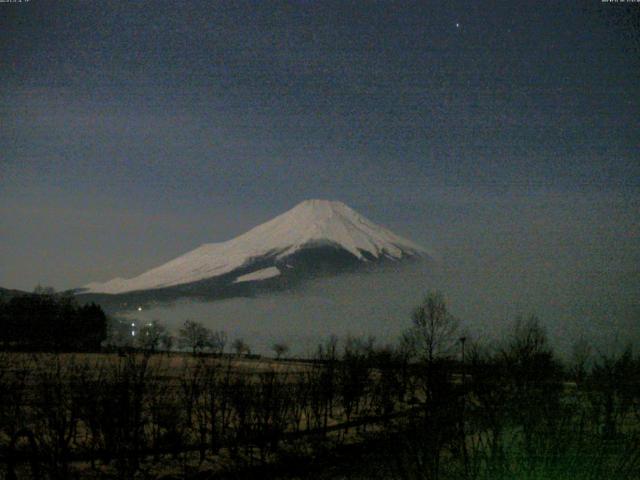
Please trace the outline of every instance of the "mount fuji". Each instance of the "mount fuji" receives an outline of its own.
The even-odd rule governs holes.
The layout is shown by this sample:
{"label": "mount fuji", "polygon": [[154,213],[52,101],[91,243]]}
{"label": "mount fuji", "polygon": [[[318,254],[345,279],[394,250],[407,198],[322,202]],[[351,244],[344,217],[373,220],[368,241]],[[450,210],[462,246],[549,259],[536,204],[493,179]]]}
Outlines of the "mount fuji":
{"label": "mount fuji", "polygon": [[370,268],[381,263],[396,262],[411,259],[431,259],[431,255],[422,247],[372,222],[341,202],[322,200],[306,200],[284,213],[226,242],[205,244],[162,265],[129,279],[117,278],[103,283],[93,282],[76,291],[77,295],[104,302],[105,298],[118,299],[121,304],[178,298],[182,296],[200,296],[218,298],[247,295],[266,290],[288,288],[308,277],[331,274],[363,268]]}

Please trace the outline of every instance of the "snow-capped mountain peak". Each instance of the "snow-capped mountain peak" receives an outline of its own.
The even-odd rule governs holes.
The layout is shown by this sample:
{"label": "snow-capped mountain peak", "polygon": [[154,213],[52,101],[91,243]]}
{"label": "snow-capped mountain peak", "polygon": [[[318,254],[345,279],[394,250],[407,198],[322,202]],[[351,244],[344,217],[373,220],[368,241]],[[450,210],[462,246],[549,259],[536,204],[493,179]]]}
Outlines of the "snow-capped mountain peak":
{"label": "snow-capped mountain peak", "polygon": [[[428,256],[423,248],[368,220],[340,201],[317,200],[305,200],[290,210],[266,222],[233,239],[224,242],[203,244],[198,248],[131,279],[118,278],[104,283],[90,283],[84,287],[86,293],[121,293],[140,290],[164,288],[198,281],[227,274],[241,268],[246,272],[236,281],[258,280],[279,275],[276,264],[303,250],[318,247],[332,247],[346,251],[360,261],[383,258],[398,259],[405,257]],[[246,270],[253,263],[262,263],[256,270],[265,268],[265,259],[273,263],[267,266],[269,275],[247,276]]]}

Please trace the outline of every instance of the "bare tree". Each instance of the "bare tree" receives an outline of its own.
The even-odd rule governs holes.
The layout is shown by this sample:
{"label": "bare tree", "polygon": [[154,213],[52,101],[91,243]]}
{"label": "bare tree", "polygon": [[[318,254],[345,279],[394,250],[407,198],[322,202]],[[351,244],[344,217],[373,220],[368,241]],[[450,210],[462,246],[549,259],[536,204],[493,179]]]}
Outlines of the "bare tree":
{"label": "bare tree", "polygon": [[[368,359],[369,345],[364,339],[357,338],[349,336],[345,342],[342,360],[339,365],[337,380],[337,387],[347,423],[351,420],[353,413],[358,414],[361,402],[366,392],[370,378],[370,372]],[[347,426],[345,432],[349,431]]]}
{"label": "bare tree", "polygon": [[56,295],[56,292],[54,288],[49,286],[43,286],[39,284],[34,287],[33,292],[34,294],[41,295],[45,295],[52,296]]}
{"label": "bare tree", "polygon": [[175,341],[175,337],[166,331],[161,337],[160,340],[162,347],[167,353],[169,355],[174,345]]}
{"label": "bare tree", "polygon": [[587,373],[587,368],[592,355],[592,350],[591,345],[583,338],[581,338],[573,344],[572,348],[569,368],[569,372],[572,378],[577,384],[581,384],[585,380]]}
{"label": "bare tree", "polygon": [[507,350],[511,355],[520,356],[527,358],[539,355],[551,355],[551,349],[548,342],[546,331],[539,318],[535,315],[531,315],[527,318],[521,317],[516,318],[510,338],[508,343]]}
{"label": "bare tree", "polygon": [[333,361],[337,360],[338,356],[338,344],[339,340],[336,334],[331,334],[324,343],[318,344],[317,349],[316,355],[317,359],[322,360],[328,360]]}
{"label": "bare tree", "polygon": [[104,343],[105,346],[114,348],[115,347],[123,347],[132,345],[134,338],[131,334],[130,321],[117,318],[112,316],[107,316],[107,337]]}
{"label": "bare tree", "polygon": [[194,356],[199,352],[206,348],[211,346],[211,331],[205,327],[201,323],[191,320],[187,320],[179,331],[179,343],[182,348],[190,348]]}
{"label": "bare tree", "polygon": [[629,344],[621,354],[602,355],[595,361],[588,379],[591,394],[589,399],[594,413],[602,426],[602,433],[605,438],[613,438],[619,433],[625,423],[625,419],[633,405],[637,403],[639,387],[637,383],[640,376],[634,361],[631,344]]}
{"label": "bare tree", "polygon": [[150,321],[152,322],[147,323],[140,328],[139,334],[136,338],[137,347],[149,352],[154,353],[158,347],[163,341],[167,334],[167,329],[165,325],[156,320]]}
{"label": "bare tree", "polygon": [[415,308],[412,314],[413,327],[404,334],[403,342],[414,354],[431,363],[438,357],[449,355],[456,344],[457,338],[458,320],[449,313],[446,303],[442,294],[438,292],[430,292],[419,306]]}
{"label": "bare tree", "polygon": [[521,317],[516,319],[512,333],[506,347],[501,352],[506,372],[506,381],[510,387],[509,400],[510,407],[508,413],[510,420],[522,429],[524,443],[524,447],[529,454],[535,446],[535,439],[540,437],[544,431],[553,431],[562,417],[560,398],[562,391],[562,369],[554,357],[544,326],[536,315],[532,315],[526,318]]}
{"label": "bare tree", "polygon": [[227,343],[227,336],[226,332],[222,331],[214,331],[216,332],[211,332],[210,337],[210,346],[215,354],[222,355],[225,347]]}
{"label": "bare tree", "polygon": [[247,343],[241,338],[237,338],[233,343],[232,347],[235,352],[239,356],[250,353],[250,349]]}
{"label": "bare tree", "polygon": [[278,360],[289,351],[289,345],[283,342],[276,342],[272,347],[272,349],[276,355],[276,359],[278,359]]}
{"label": "bare tree", "polygon": [[323,422],[322,426],[326,431],[329,416],[333,416],[334,402],[336,394],[336,390],[338,363],[338,347],[339,339],[335,334],[331,334],[324,342],[318,345],[315,359],[321,362],[321,367],[318,380],[319,384],[321,405],[323,412]]}

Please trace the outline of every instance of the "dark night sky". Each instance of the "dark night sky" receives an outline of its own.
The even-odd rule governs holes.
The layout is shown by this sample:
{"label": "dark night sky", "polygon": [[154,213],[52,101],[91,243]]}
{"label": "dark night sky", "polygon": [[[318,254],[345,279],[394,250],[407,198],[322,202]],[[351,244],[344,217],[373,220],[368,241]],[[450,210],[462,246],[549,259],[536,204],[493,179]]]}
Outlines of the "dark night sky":
{"label": "dark night sky", "polygon": [[63,289],[118,276],[132,276],[206,242],[228,239],[307,198],[340,199],[373,220],[438,250],[457,284],[484,284],[482,293],[506,299],[562,297],[566,309],[588,297],[599,306],[622,303],[624,314],[637,317],[640,255],[640,70],[639,5],[587,2],[203,2],[195,1],[145,2],[31,2],[0,4],[0,286],[29,289],[39,283]]}

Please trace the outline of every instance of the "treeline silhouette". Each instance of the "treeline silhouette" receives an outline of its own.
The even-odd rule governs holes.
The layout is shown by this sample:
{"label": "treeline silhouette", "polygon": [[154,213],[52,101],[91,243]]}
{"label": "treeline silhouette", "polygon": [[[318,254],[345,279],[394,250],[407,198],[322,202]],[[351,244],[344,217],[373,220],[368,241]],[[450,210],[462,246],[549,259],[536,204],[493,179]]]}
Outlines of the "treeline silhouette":
{"label": "treeline silhouette", "polygon": [[35,293],[12,296],[7,302],[0,300],[0,348],[7,350],[32,351],[99,351],[107,333],[107,319],[101,307],[95,304],[79,305],[72,295],[58,294],[48,289],[36,289]]}
{"label": "treeline silhouette", "polygon": [[[616,355],[594,354],[585,342],[577,344],[571,361],[563,365],[556,357],[541,323],[534,317],[516,320],[505,342],[489,347],[462,335],[441,294],[431,294],[413,311],[412,324],[397,346],[379,346],[373,337],[339,339],[333,336],[321,342],[307,361],[248,359],[245,349],[225,354],[223,344],[213,344],[209,353],[157,353],[155,342],[141,343],[138,351],[115,355],[25,354],[4,353],[0,361],[0,469],[5,478],[312,478],[457,479],[480,480],[509,479],[634,479],[640,477],[640,357],[629,348]],[[211,339],[191,323],[185,326],[183,337],[193,339],[186,326]]]}

